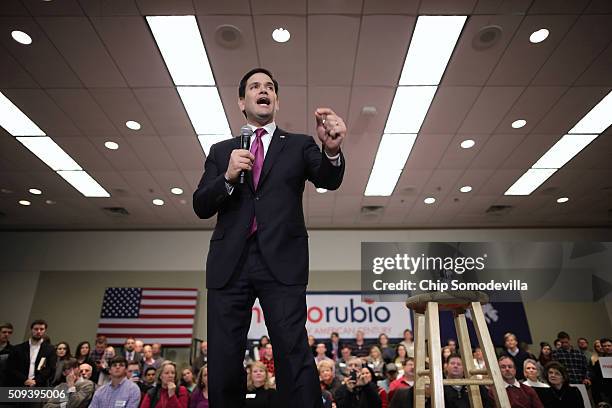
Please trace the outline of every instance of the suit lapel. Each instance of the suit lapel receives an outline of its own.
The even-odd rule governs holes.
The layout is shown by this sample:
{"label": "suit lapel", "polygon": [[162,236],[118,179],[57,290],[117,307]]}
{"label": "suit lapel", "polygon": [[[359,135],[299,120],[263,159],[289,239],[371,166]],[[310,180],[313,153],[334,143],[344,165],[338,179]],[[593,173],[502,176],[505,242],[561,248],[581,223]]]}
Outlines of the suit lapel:
{"label": "suit lapel", "polygon": [[287,133],[283,130],[278,127],[274,133],[269,147],[265,157],[263,166],[262,171],[258,185],[258,189],[260,188],[271,169],[277,161],[285,145],[286,137]]}

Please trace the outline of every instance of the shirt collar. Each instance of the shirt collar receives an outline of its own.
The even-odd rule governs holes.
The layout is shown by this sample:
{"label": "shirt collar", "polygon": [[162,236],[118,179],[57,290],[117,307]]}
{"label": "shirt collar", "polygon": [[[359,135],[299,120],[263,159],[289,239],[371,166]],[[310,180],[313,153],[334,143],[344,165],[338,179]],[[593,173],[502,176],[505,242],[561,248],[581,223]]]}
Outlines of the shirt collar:
{"label": "shirt collar", "polygon": [[[267,131],[266,135],[268,135],[272,136],[274,133],[277,127],[274,121],[262,127]],[[251,129],[253,132],[253,136],[254,134],[255,130],[261,127],[262,126],[256,126],[249,124],[248,125]]]}
{"label": "shirt collar", "polygon": [[512,386],[518,388],[520,388],[520,384],[518,380],[517,381],[516,377],[513,384],[508,384],[510,383],[505,382],[505,387],[507,388]]}
{"label": "shirt collar", "polygon": [[32,346],[40,346],[42,344],[43,340],[42,337],[40,340],[36,341],[34,341],[31,337],[29,340],[29,345]]}

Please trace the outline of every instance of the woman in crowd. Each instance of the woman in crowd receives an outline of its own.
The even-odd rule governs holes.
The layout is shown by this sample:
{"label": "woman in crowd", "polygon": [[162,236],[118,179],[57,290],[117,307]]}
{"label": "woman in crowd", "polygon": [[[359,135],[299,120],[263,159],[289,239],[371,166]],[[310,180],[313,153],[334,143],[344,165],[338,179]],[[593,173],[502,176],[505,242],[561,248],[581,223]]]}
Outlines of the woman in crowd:
{"label": "woman in crowd", "polygon": [[277,400],[276,391],[273,387],[267,368],[262,362],[255,362],[250,366],[250,370],[247,375],[247,391],[245,408],[277,408]]}
{"label": "woman in crowd", "polygon": [[538,362],[537,366],[539,374],[539,378],[544,381],[544,368],[552,359],[552,348],[550,344],[546,342],[540,342],[540,353],[538,358]]}
{"label": "woman in crowd", "polygon": [[395,354],[396,356],[393,362],[396,366],[398,369],[398,374],[400,377],[403,373],[403,365],[404,361],[408,358],[407,353],[406,347],[402,344],[400,343],[396,346],[395,350]]}
{"label": "woman in crowd", "polygon": [[375,345],[371,346],[369,355],[366,360],[367,366],[371,368],[375,375],[375,381],[381,380],[384,378],[382,373],[385,363],[383,359],[381,351],[379,347]]}
{"label": "woman in crowd", "polygon": [[196,383],[196,387],[192,393],[190,397],[189,408],[209,408],[208,397],[208,378],[207,365],[204,365],[200,370],[197,377]]}
{"label": "woman in crowd", "polygon": [[270,341],[269,337],[265,335],[262,335],[260,339],[257,346],[253,347],[253,356],[254,360],[259,361],[261,357],[261,353],[265,347]]}
{"label": "woman in crowd", "polygon": [[63,361],[68,359],[72,357],[69,345],[67,342],[61,341],[56,346],[56,355],[57,357],[55,374],[51,384],[54,386],[64,381],[62,379]]}
{"label": "woman in crowd", "polygon": [[196,386],[197,385],[194,379],[194,377],[193,373],[190,368],[186,368],[182,370],[180,384],[186,388],[190,394],[192,393]]}
{"label": "woman in crowd", "polygon": [[100,361],[100,369],[97,384],[99,386],[105,385],[111,381],[109,373],[111,359],[115,357],[116,353],[114,347],[108,346],[104,352],[103,357]]}
{"label": "woman in crowd", "polygon": [[[364,367],[358,372],[356,380],[347,377],[344,383],[339,389],[336,395],[337,408],[382,408],[383,404],[379,392],[378,388],[373,380],[372,370],[368,367]],[[383,391],[386,401],[386,392]]]}
{"label": "woman in crowd", "polygon": [[522,383],[534,388],[534,389],[540,398],[541,401],[543,397],[542,394],[548,393],[549,385],[543,382],[539,381],[539,373],[536,360],[530,359],[526,359],[523,368],[525,379]]}
{"label": "woman in crowd", "polygon": [[395,357],[395,351],[389,342],[389,338],[385,333],[381,333],[378,337],[378,346],[380,349],[385,363],[390,363],[394,361]]}
{"label": "woman in crowd", "polygon": [[589,363],[592,365],[595,365],[599,358],[599,356],[603,354],[603,350],[600,339],[596,339],[593,344],[594,346],[594,350],[592,354],[591,353],[591,358]]}
{"label": "woman in crowd", "polygon": [[189,398],[189,393],[185,387],[178,385],[178,375],[175,364],[170,361],[164,361],[159,370],[156,386],[147,391],[144,396],[141,403],[140,408],[188,408]]}
{"label": "woman in crowd", "polygon": [[443,373],[447,372],[446,371],[447,366],[449,357],[453,354],[453,352],[450,346],[444,346],[442,349],[441,354],[441,358],[443,366]]}
{"label": "woman in crowd", "polygon": [[99,371],[93,359],[90,354],[91,352],[91,344],[87,341],[83,341],[78,344],[75,353],[75,357],[79,365],[84,364],[89,364],[92,368],[92,374],[91,379],[95,384],[99,379]]}
{"label": "woman in crowd", "polygon": [[550,361],[545,367],[544,373],[547,383],[551,386],[547,390],[548,392],[542,395],[541,400],[545,408],[584,408],[584,402],[579,390],[569,385],[569,379],[566,368],[557,361]]}
{"label": "woman in crowd", "polygon": [[329,391],[333,396],[340,387],[342,385],[340,380],[335,376],[335,365],[332,361],[328,360],[324,360],[319,362],[317,366],[319,374],[321,389],[324,390]]}

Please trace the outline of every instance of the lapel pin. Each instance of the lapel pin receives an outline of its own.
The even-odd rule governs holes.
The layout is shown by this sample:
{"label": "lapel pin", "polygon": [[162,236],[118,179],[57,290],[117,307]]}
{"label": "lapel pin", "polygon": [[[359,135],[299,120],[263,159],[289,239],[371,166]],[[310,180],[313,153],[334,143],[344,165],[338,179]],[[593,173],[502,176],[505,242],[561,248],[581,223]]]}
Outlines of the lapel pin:
{"label": "lapel pin", "polygon": [[280,135],[280,138],[283,139],[285,138],[285,135]]}

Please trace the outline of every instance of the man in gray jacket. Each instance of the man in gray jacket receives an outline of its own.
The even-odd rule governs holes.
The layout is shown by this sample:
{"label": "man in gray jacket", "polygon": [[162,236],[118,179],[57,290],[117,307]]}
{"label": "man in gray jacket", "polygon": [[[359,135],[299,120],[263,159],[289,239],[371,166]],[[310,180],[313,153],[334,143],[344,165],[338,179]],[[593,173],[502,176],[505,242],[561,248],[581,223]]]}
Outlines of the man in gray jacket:
{"label": "man in gray jacket", "polygon": [[63,361],[62,377],[66,380],[58,385],[53,389],[59,391],[64,395],[57,398],[50,399],[44,406],[44,408],[84,408],[88,407],[90,402],[93,397],[95,389],[93,381],[82,378],[79,373],[79,366],[77,360],[72,358]]}

